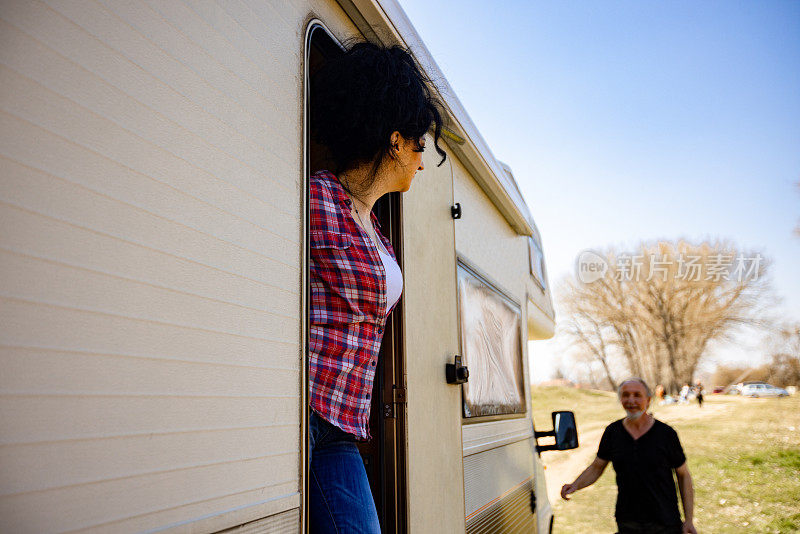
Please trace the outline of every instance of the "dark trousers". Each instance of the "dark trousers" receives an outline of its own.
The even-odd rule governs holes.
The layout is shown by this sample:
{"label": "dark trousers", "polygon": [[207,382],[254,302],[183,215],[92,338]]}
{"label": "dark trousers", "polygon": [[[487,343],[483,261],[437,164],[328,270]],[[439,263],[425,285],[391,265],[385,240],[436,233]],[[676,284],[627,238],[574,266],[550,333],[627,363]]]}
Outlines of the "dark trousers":
{"label": "dark trousers", "polygon": [[666,525],[650,522],[626,521],[617,520],[618,530],[618,534],[681,534],[682,529],[682,525]]}

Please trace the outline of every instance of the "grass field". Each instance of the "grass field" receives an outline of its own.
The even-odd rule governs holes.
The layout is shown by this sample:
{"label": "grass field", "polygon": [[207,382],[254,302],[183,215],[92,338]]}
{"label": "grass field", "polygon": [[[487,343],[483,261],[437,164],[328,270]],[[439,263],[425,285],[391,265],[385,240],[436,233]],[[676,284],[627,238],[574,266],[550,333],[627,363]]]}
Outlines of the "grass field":
{"label": "grass field", "polygon": [[[784,399],[747,399],[734,396],[709,395],[703,409],[694,405],[652,406],[653,415],[675,428],[682,442],[695,485],[695,525],[700,533],[800,533],[800,395]],[[550,411],[565,409],[575,411],[581,447],[573,451],[543,453],[548,489],[556,516],[554,533],[604,533],[616,531],[613,518],[616,489],[614,473],[611,465],[596,484],[573,495],[569,503],[554,497],[563,483],[570,482],[593,459],[602,430],[608,423],[625,415],[614,394],[610,393],[554,387],[534,387],[532,391],[534,420],[538,429],[550,429]]]}

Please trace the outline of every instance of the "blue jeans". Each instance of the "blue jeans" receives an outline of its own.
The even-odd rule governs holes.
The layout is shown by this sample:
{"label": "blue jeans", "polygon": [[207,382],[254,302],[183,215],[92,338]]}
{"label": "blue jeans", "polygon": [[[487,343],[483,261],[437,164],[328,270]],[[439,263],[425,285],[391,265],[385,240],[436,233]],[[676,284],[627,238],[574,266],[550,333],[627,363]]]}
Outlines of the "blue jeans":
{"label": "blue jeans", "polygon": [[355,442],[355,436],[345,432],[311,411],[309,429],[311,448],[311,463],[309,477],[309,508],[310,530],[311,534],[380,534],[380,525],[363,462]]}

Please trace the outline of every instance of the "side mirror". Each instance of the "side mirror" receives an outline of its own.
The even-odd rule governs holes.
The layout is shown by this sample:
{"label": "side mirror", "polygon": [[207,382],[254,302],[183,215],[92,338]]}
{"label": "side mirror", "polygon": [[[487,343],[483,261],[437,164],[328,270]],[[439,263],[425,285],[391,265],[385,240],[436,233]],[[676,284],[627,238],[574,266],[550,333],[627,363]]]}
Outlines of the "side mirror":
{"label": "side mirror", "polygon": [[568,450],[578,448],[578,441],[577,430],[574,413],[570,411],[558,411],[551,414],[553,426],[553,430],[545,432],[535,432],[535,438],[551,436],[555,437],[555,444],[541,446],[537,444],[538,452],[554,450]]}
{"label": "side mirror", "polygon": [[576,423],[574,413],[570,411],[560,411],[551,413],[555,437],[555,442],[556,450],[568,450],[578,448],[578,441]]}

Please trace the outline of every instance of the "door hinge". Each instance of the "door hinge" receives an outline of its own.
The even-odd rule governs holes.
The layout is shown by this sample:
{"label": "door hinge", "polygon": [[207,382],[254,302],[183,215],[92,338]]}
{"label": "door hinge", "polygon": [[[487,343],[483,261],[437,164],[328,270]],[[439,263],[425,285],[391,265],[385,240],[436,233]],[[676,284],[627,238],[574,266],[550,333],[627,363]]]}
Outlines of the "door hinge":
{"label": "door hinge", "polygon": [[395,418],[395,405],[402,404],[406,404],[406,389],[395,386],[392,387],[391,399],[387,397],[383,405],[383,414],[384,418]]}
{"label": "door hinge", "polygon": [[392,395],[392,399],[393,403],[398,404],[407,404],[407,393],[405,388],[401,388],[393,385]]}

